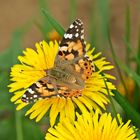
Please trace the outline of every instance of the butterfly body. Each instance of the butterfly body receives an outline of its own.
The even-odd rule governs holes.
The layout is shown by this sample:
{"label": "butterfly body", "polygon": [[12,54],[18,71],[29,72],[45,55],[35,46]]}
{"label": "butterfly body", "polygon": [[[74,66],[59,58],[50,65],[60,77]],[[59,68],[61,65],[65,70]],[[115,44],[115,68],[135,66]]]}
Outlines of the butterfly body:
{"label": "butterfly body", "polygon": [[83,88],[84,90],[86,80],[91,76],[93,71],[93,67],[92,63],[86,55],[85,47],[86,47],[84,40],[83,31],[84,33],[83,27],[83,23],[78,19],[72,24],[71,24],[69,28],[65,34],[60,44],[59,50],[54,63],[54,67],[50,69],[44,70],[46,72],[46,76],[40,79],[35,83],[32,84],[23,95],[22,100],[24,102],[33,102],[39,99],[45,98],[58,97],[56,96],[63,97],[71,97],[75,96],[76,97],[80,95],[81,95]]}

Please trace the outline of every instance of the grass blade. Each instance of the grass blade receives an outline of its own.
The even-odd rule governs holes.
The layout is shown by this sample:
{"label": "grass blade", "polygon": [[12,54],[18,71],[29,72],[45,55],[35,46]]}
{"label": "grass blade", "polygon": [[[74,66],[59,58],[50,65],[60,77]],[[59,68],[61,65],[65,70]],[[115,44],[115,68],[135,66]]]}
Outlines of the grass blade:
{"label": "grass blade", "polygon": [[[46,18],[45,16],[44,18],[44,14],[42,17],[42,11],[39,12],[41,12],[41,16],[39,21],[35,21],[35,24],[37,27],[41,32],[45,40],[48,40],[49,39],[48,35],[52,30],[53,29],[51,25]],[[49,12],[49,8],[48,4],[49,6],[49,1],[43,0],[39,0],[39,8],[42,9],[43,8],[44,9],[48,9]]]}
{"label": "grass blade", "polygon": [[98,7],[101,17],[101,26],[104,40],[105,38],[106,40],[104,41],[107,41],[107,36],[108,38],[107,34],[108,36],[107,31],[109,23],[109,11],[108,13],[109,7],[109,1],[107,0],[98,0],[97,3]]}
{"label": "grass blade", "polygon": [[127,116],[128,117],[130,117],[127,119],[131,119],[133,124],[137,127],[139,127],[140,129],[140,123],[137,122],[140,122],[140,115],[138,113],[129,103],[117,90],[116,90],[111,91],[115,94],[114,99],[118,102],[125,112]]}
{"label": "grass blade", "polygon": [[15,121],[16,125],[15,123],[16,129],[17,140],[23,140],[23,134],[22,127],[21,116],[21,112],[19,112],[15,111]]}
{"label": "grass blade", "polygon": [[[138,44],[137,57],[140,62],[140,28],[139,30],[138,43]],[[140,66],[138,62],[137,64],[137,68],[136,72],[140,75]]]}
{"label": "grass blade", "polygon": [[131,36],[130,27],[130,9],[128,5],[127,5],[126,9],[126,13],[125,26],[125,42],[128,42],[126,43],[125,43],[126,51],[125,60],[128,67],[130,67],[130,55],[131,51],[130,47],[129,43],[130,45],[130,34]]}
{"label": "grass blade", "polygon": [[[134,100],[133,105],[138,111],[139,109],[140,95],[140,89],[139,85],[135,82],[135,87],[134,96]],[[140,63],[139,65],[138,61],[140,61],[140,30],[139,28],[138,42],[138,46],[137,55],[136,56],[138,60],[136,61],[137,63],[136,64],[136,72],[139,76],[140,74]]]}
{"label": "grass blade", "polygon": [[70,15],[70,22],[74,20],[75,18],[76,20],[77,10],[77,0],[70,0],[70,13],[69,11]]}
{"label": "grass blade", "polygon": [[126,98],[128,94],[128,90],[124,81],[120,67],[119,61],[117,60],[119,60],[116,55],[114,50],[110,36],[109,27],[108,30],[108,39],[109,45],[112,55],[114,61],[117,69],[118,74],[120,78],[122,84],[125,90],[126,96]]}
{"label": "grass blade", "polygon": [[51,16],[47,10],[43,9],[42,8],[42,12],[46,18],[49,22],[60,35],[61,36],[63,36],[65,32],[65,31],[61,25]]}

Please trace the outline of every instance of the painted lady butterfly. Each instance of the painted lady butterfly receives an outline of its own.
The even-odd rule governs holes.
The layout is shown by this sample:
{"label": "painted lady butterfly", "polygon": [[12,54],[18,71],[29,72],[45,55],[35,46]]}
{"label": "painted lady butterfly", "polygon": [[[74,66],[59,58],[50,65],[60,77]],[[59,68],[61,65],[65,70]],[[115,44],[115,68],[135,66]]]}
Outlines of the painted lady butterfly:
{"label": "painted lady butterfly", "polygon": [[75,20],[73,24],[71,24],[64,36],[60,44],[59,50],[55,60],[54,67],[45,71],[47,76],[42,78],[38,81],[30,86],[27,90],[22,97],[22,101],[25,102],[34,102],[39,99],[41,99],[55,97],[59,96],[60,97],[69,97],[76,96],[74,97],[80,96],[85,85],[85,81],[90,77],[93,71],[93,67],[92,62],[86,55],[86,45],[84,41],[84,32],[82,20],[78,19],[76,20]]}

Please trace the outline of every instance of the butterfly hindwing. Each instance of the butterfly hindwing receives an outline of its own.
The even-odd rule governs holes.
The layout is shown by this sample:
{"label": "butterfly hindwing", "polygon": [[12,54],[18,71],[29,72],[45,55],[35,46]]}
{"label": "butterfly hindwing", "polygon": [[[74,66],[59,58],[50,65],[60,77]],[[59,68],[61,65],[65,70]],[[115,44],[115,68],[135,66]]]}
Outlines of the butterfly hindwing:
{"label": "butterfly hindwing", "polygon": [[53,96],[57,96],[55,95],[57,94],[54,88],[53,84],[45,82],[44,80],[40,79],[40,80],[32,84],[26,91],[22,97],[22,101],[25,102],[35,102],[37,100],[45,98],[49,98]]}

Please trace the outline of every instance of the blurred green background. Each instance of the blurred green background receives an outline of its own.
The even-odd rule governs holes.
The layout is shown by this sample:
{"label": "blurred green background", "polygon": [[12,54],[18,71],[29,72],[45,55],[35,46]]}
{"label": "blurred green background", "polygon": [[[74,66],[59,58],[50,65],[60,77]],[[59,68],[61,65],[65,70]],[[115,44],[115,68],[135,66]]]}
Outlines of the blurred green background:
{"label": "blurred green background", "polygon": [[[140,91],[140,37],[139,33],[140,29],[140,0],[111,0],[71,0],[67,1],[63,0],[57,1],[59,0],[23,0],[25,1],[17,0],[11,0],[7,1],[1,0],[0,3],[0,13],[1,17],[0,22],[0,40],[1,44],[0,47],[0,140],[38,140],[44,139],[45,134],[49,125],[47,123],[48,117],[44,118],[41,122],[37,123],[28,119],[28,117],[24,117],[25,111],[28,109],[26,108],[21,111],[17,112],[14,105],[10,101],[11,95],[8,91],[7,85],[9,84],[9,77],[10,67],[17,62],[17,56],[21,54],[23,49],[27,47],[34,47],[34,44],[44,39],[47,40],[51,38],[49,34],[53,29],[42,13],[41,8],[47,9],[54,18],[66,29],[67,29],[72,22],[77,18],[79,18],[84,22],[85,34],[85,40],[91,44],[96,47],[96,51],[102,51],[104,56],[109,60],[116,66],[115,70],[111,71],[112,74],[117,76],[117,81],[113,81],[133,107],[136,111],[140,112],[140,105],[139,107],[140,99],[139,95]],[[114,49],[112,50],[111,45]]]}

